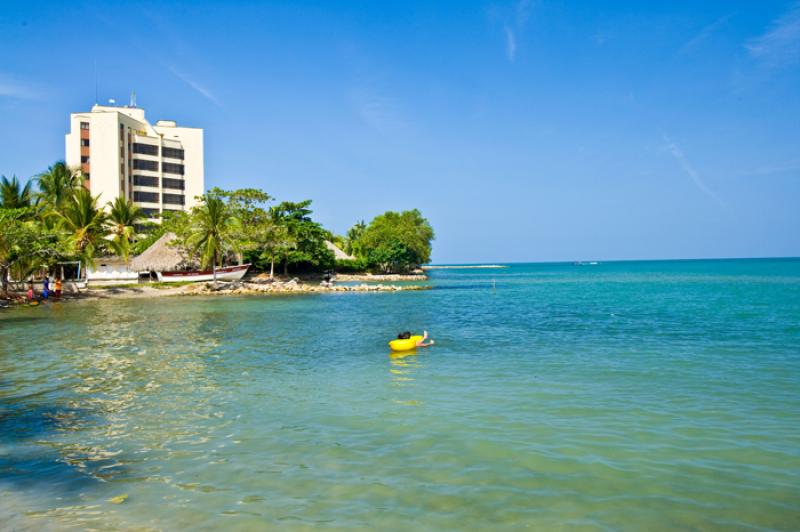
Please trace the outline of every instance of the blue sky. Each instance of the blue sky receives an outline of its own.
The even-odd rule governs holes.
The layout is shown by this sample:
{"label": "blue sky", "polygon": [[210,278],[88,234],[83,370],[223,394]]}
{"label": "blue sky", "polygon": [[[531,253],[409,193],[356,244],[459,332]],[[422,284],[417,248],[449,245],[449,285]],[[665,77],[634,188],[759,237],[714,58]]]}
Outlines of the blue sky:
{"label": "blue sky", "polygon": [[259,187],[283,200],[313,199],[317,219],[336,233],[384,211],[418,207],[436,228],[435,262],[526,261],[800,255],[800,1],[640,2],[550,1],[464,2],[51,2],[3,1],[0,19],[0,173],[28,178],[62,157],[69,112],[88,110],[95,98],[94,63],[98,65],[100,101],[126,102],[133,88],[149,119],[170,119],[206,129],[206,186]]}

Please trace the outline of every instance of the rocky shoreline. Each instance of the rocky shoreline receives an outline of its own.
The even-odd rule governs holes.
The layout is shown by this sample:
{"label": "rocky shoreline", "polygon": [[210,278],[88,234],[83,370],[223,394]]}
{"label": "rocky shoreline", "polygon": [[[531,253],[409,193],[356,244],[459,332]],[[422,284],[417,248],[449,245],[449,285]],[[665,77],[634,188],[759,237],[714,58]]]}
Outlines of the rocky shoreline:
{"label": "rocky shoreline", "polygon": [[416,281],[425,281],[429,278],[424,274],[418,274],[336,274],[335,281],[346,282],[360,281],[365,282],[393,282]]}
{"label": "rocky shoreline", "polygon": [[[227,282],[219,281],[216,287],[210,282],[195,283],[186,285],[157,287],[144,284],[137,286],[113,286],[85,289],[79,292],[67,292],[59,299],[52,297],[43,303],[49,303],[82,300],[126,299],[137,298],[157,298],[171,296],[238,295],[273,295],[319,293],[370,292],[389,292],[427,290],[430,286],[422,285],[369,284],[343,285],[326,282],[313,281],[309,282],[296,278],[289,280],[274,280],[254,278],[246,281]],[[0,299],[0,308],[30,305],[23,293],[12,293],[9,299]]]}
{"label": "rocky shoreline", "polygon": [[287,281],[257,282],[219,282],[216,287],[211,283],[201,283],[185,286],[180,295],[240,295],[273,294],[307,293],[356,292],[387,292],[425,290],[430,289],[430,286],[414,285],[395,285],[383,284],[369,285],[365,284],[353,285],[341,285],[329,283],[312,284],[301,282],[298,278]]}

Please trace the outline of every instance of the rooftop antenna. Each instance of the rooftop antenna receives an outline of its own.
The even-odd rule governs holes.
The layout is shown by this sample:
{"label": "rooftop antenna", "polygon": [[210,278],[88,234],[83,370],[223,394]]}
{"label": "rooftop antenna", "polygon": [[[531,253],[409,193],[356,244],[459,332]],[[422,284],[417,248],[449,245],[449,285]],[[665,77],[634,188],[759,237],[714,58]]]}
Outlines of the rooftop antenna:
{"label": "rooftop antenna", "polygon": [[134,108],[136,108],[136,94],[134,89],[131,93],[130,102],[130,103],[129,107]]}

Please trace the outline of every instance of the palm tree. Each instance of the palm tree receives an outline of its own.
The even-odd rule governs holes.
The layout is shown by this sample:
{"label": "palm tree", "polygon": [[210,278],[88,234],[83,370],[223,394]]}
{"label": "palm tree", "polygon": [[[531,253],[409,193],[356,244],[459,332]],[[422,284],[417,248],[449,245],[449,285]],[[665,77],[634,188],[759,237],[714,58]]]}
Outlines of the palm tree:
{"label": "palm tree", "polygon": [[75,190],[65,201],[62,209],[56,213],[64,229],[69,233],[73,248],[84,266],[93,266],[95,252],[105,232],[104,228],[107,216],[105,212],[97,206],[98,196],[94,198],[87,189],[81,187]]}
{"label": "palm tree", "polygon": [[136,224],[146,218],[145,214],[140,208],[124,197],[118,196],[113,203],[108,204],[110,209],[106,223],[107,229],[112,237],[110,244],[115,253],[123,259],[127,265],[131,249],[131,245],[136,235]]}
{"label": "palm tree", "polygon": [[84,176],[79,169],[71,169],[62,161],[58,161],[44,172],[38,175],[37,178],[40,191],[38,196],[47,203],[54,209],[59,210],[71,197],[74,191],[83,187]]}
{"label": "palm tree", "polygon": [[227,249],[232,247],[236,221],[224,201],[218,197],[206,194],[201,205],[194,207],[192,214],[192,225],[186,243],[195,253],[200,252],[203,267],[212,266],[214,287],[217,283],[216,267]]}
{"label": "palm tree", "polygon": [[0,205],[4,208],[12,209],[29,207],[31,204],[31,199],[30,180],[23,187],[15,175],[10,180],[3,175],[0,179]]}

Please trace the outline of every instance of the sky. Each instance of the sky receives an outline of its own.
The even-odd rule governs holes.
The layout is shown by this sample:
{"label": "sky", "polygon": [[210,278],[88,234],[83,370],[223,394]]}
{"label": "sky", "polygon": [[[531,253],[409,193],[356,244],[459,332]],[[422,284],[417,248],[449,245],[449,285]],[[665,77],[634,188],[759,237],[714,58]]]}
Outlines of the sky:
{"label": "sky", "polygon": [[800,256],[800,1],[493,1],[80,2],[0,0],[0,174],[29,178],[63,157],[69,112],[87,111],[95,101],[95,78],[99,102],[126,103],[133,89],[149,120],[170,119],[205,130],[206,187],[258,187],[281,200],[313,199],[314,217],[336,234],[387,210],[420,209],[435,229],[433,262],[458,263],[724,257]]}

